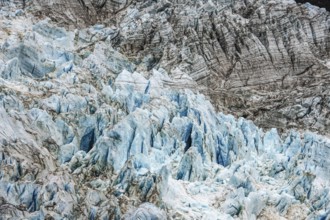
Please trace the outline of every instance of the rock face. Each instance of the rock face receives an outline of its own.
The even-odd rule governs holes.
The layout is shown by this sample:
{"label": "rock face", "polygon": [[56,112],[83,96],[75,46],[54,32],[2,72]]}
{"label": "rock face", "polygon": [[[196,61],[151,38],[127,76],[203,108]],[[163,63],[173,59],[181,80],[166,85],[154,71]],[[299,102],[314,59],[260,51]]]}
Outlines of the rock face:
{"label": "rock face", "polygon": [[[97,4],[93,1],[57,1],[38,1],[41,11],[63,24],[74,24],[81,26],[100,20],[100,16],[105,18],[101,22],[115,26],[118,34],[112,44],[115,49],[128,57],[144,71],[148,71],[154,68],[163,68],[170,74],[178,69],[193,78],[199,84],[201,92],[209,96],[218,110],[252,119],[259,125],[266,128],[276,127],[282,130],[289,127],[307,128],[325,133],[330,131],[328,115],[329,111],[329,68],[330,52],[329,12],[309,4],[297,5],[294,1],[274,0],[253,0],[243,1],[239,0],[195,1],[120,1],[115,4],[111,1],[102,1],[102,4]],[[55,4],[63,5],[60,7],[50,7]]]}
{"label": "rock face", "polygon": [[[264,130],[249,120],[218,112],[212,102],[229,111],[251,111],[252,107],[268,116],[252,116],[257,122],[268,120],[278,111],[284,111],[271,122],[282,128],[286,123],[278,125],[278,121],[286,120],[326,132],[327,114],[330,100],[327,94],[328,64],[324,63],[328,56],[328,12],[308,5],[298,6],[292,2],[274,1],[255,2],[249,13],[245,12],[251,1],[196,2],[195,6],[191,1],[163,2],[151,1],[121,2],[53,1],[25,1],[25,10],[21,10],[22,5],[13,1],[3,1],[0,15],[0,219],[205,219],[326,219],[330,217],[330,139],[308,131],[286,130],[281,134],[276,128]],[[92,19],[106,19],[112,9],[117,24],[87,26],[85,10]],[[39,9],[48,10],[52,4],[60,4],[63,8],[54,7],[49,16],[57,21],[35,15]],[[74,30],[60,26],[63,22],[87,27]],[[278,85],[278,76],[291,68],[290,74]],[[254,104],[237,106],[250,98]],[[273,18],[278,28],[270,29],[267,25],[273,24]],[[263,28],[266,33],[263,37],[256,34]],[[300,20],[313,21],[308,27]],[[233,67],[228,76],[223,76],[230,66]],[[242,76],[251,77],[245,85]],[[300,84],[305,77],[312,81]],[[307,123],[317,117],[317,121],[311,125]],[[95,5],[103,5],[97,13]],[[284,103],[278,106],[276,98]],[[296,111],[303,117],[296,118]],[[298,104],[289,99],[300,100]],[[310,35],[305,30],[314,30]],[[208,101],[210,94],[213,102]],[[313,66],[305,70],[312,62]],[[304,73],[296,74],[303,69]]]}
{"label": "rock face", "polygon": [[68,25],[72,24],[76,26],[84,26],[97,23],[95,22],[103,22],[112,17],[119,12],[129,6],[133,2],[130,0],[77,0],[72,1],[62,0],[48,0],[44,1],[38,0],[33,2],[33,3],[39,7],[40,12],[46,14],[51,17],[55,20],[57,20],[62,24]]}

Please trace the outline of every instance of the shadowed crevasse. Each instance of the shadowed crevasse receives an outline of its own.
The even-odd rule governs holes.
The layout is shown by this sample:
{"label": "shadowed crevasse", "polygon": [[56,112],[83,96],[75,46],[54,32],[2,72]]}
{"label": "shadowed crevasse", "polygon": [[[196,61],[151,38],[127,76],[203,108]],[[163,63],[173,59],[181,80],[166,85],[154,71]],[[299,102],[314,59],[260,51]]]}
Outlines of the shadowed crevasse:
{"label": "shadowed crevasse", "polygon": [[83,136],[81,140],[80,149],[86,152],[89,152],[92,148],[94,144],[95,139],[94,134],[95,129],[94,128],[92,129],[88,129],[84,135]]}
{"label": "shadowed crevasse", "polygon": [[330,11],[330,1],[326,0],[296,0],[297,3],[307,3],[307,2],[316,6],[320,7],[325,8],[329,11]]}

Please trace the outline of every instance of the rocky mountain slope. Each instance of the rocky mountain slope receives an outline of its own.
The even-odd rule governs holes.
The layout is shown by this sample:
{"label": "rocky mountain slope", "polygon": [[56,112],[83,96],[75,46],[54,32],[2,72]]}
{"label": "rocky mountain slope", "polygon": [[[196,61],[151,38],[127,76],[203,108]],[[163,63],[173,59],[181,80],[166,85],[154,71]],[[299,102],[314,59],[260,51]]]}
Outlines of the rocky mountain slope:
{"label": "rocky mountain slope", "polygon": [[[312,129],[328,135],[329,117],[329,12],[307,4],[299,5],[292,1],[70,1],[58,0],[36,1],[1,1],[0,22],[0,219],[250,219],[328,219],[330,215],[329,172],[330,139],[307,130]],[[218,111],[240,115],[247,118],[237,118]],[[289,130],[292,126],[306,131]]]}

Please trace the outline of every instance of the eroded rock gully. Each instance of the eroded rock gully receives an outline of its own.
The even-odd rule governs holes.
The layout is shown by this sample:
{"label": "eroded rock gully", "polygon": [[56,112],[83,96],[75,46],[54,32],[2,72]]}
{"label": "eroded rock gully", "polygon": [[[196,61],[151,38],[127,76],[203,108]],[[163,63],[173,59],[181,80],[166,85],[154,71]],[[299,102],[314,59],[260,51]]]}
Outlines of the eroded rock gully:
{"label": "eroded rock gully", "polygon": [[[117,1],[11,1],[0,1],[0,219],[226,219],[328,219],[330,214],[330,164],[328,158],[330,154],[330,141],[326,136],[329,131],[329,12],[308,4],[298,5],[292,1]],[[218,111],[244,116],[242,119]],[[317,131],[325,136],[308,131],[310,129]]]}

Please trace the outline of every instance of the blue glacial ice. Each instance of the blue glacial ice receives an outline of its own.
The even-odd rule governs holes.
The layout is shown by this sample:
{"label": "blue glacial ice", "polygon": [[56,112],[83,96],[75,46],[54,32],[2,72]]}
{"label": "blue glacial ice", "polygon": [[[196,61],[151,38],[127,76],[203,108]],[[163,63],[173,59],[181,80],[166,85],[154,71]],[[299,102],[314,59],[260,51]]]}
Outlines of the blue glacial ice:
{"label": "blue glacial ice", "polygon": [[[299,212],[311,219],[322,219],[329,215],[329,167],[330,143],[327,138],[310,132],[301,133],[293,130],[285,134],[279,134],[275,128],[265,132],[248,120],[216,112],[210,102],[196,90],[184,89],[184,85],[192,83],[188,77],[180,81],[171,79],[165,71],[153,70],[153,74],[148,78],[139,73],[124,70],[110,83],[105,83],[99,88],[72,80],[77,77],[74,73],[64,76],[58,76],[62,83],[75,87],[75,90],[63,90],[62,95],[52,95],[42,98],[37,106],[26,111],[22,101],[18,98],[2,95],[0,113],[3,122],[0,126],[2,148],[7,150],[1,152],[0,161],[0,196],[5,199],[3,204],[11,204],[11,208],[7,210],[6,216],[20,216],[22,212],[30,219],[42,219],[52,215],[55,219],[70,218],[77,215],[75,210],[80,206],[84,207],[79,217],[93,219],[101,216],[105,219],[134,218],[138,216],[145,216],[141,219],[164,218],[172,215],[180,218],[207,219],[255,219],[263,215],[270,215],[283,218],[293,212]],[[15,153],[21,146],[27,151],[26,155]],[[46,88],[57,89],[60,85],[48,83]],[[1,82],[4,86],[10,82]],[[24,83],[19,89],[24,90]]]}

